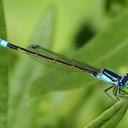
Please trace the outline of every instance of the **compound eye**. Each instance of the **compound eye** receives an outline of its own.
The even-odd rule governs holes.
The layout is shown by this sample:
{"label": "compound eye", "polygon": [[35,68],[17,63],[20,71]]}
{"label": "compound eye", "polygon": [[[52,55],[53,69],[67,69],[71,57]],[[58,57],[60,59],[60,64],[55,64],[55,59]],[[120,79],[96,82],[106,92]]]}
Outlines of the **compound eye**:
{"label": "compound eye", "polygon": [[128,73],[127,72],[124,76],[124,77],[128,77]]}
{"label": "compound eye", "polygon": [[120,87],[124,87],[124,84],[122,80],[121,79],[118,83],[119,88]]}

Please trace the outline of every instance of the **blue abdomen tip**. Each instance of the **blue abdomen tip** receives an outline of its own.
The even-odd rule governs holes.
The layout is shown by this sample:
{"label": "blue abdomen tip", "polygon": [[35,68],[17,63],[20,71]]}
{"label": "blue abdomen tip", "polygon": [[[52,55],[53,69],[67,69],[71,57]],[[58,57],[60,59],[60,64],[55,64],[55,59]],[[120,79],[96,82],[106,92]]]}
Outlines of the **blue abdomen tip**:
{"label": "blue abdomen tip", "polygon": [[0,39],[0,46],[7,47],[8,43],[7,41]]}

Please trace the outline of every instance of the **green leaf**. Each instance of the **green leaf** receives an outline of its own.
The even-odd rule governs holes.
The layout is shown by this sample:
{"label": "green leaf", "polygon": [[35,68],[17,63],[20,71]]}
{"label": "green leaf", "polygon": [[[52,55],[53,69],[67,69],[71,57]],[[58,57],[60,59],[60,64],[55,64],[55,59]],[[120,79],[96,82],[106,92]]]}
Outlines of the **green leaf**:
{"label": "green leaf", "polygon": [[[6,128],[7,126],[7,118],[8,102],[8,67],[7,63],[8,65],[7,60],[8,60],[7,57],[8,59],[7,55],[7,51],[6,51],[2,48],[0,48],[0,128]],[[4,1],[0,0],[0,38],[6,39],[6,33],[5,20],[4,15],[3,2]]]}
{"label": "green leaf", "polygon": [[[110,68],[114,70],[119,71],[128,64],[126,57],[128,53],[127,46],[128,48],[128,35],[127,37],[128,31],[128,13],[126,12],[119,17],[114,19],[101,33],[97,34],[97,36],[81,49],[75,53],[73,58],[76,58],[84,62],[87,62],[93,65],[98,65],[98,67],[104,68]],[[66,72],[57,70],[53,70],[51,71],[47,70],[47,72],[42,74],[42,76],[36,79],[33,83],[30,90],[30,95],[39,95],[44,93],[45,92],[55,90],[69,90],[74,88],[78,88],[87,85],[85,86],[91,85],[91,84],[96,82],[96,80],[92,79],[85,74],[83,73]],[[51,78],[50,80],[48,79]]]}
{"label": "green leaf", "polygon": [[[35,107],[36,105],[35,100],[28,99],[27,96],[27,91],[30,85],[31,85],[31,81],[32,81],[40,75],[39,73],[42,69],[43,72],[43,66],[39,66],[41,65],[35,61],[34,62],[32,58],[23,55],[20,59],[15,68],[15,70],[12,74],[11,84],[10,97],[10,102],[9,107],[10,105],[9,112],[9,126],[12,128],[30,128],[28,127],[33,128],[37,127],[33,125],[37,122],[33,121],[36,118],[35,113]],[[37,29],[34,33],[33,35],[34,35],[32,40],[36,40],[36,41],[40,40],[40,42],[45,42],[45,45],[49,46],[48,45],[50,44],[53,33],[53,25],[54,11],[50,8],[43,14],[42,18],[39,23]],[[40,35],[43,34],[43,37]],[[25,68],[20,68],[23,67]],[[51,25],[48,25],[49,24]],[[49,31],[46,31],[47,30]]]}
{"label": "green leaf", "polygon": [[100,127],[105,128],[114,128],[118,125],[125,115],[126,112],[128,108],[128,104],[127,101],[123,101],[119,102],[111,107],[111,108],[107,110],[93,121],[88,125],[83,128],[102,128]]}

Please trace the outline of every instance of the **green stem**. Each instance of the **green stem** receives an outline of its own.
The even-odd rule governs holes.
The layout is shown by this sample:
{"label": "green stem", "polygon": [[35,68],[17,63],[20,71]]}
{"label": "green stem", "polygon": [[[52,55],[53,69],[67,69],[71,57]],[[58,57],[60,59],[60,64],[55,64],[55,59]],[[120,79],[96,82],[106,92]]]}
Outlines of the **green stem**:
{"label": "green stem", "polygon": [[[4,50],[6,49],[0,48],[0,128],[7,128],[7,115],[8,99],[8,70],[7,59],[8,61],[7,56],[7,51]],[[4,1],[0,0],[0,38],[5,39],[6,39],[6,31],[5,22],[4,15],[3,2]]]}

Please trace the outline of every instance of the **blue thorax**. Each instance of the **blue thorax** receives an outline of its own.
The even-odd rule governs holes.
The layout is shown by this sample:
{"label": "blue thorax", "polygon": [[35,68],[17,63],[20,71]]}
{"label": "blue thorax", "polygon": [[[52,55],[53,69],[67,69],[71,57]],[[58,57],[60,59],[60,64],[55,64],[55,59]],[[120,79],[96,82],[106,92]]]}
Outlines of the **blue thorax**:
{"label": "blue thorax", "polygon": [[122,77],[119,75],[107,69],[104,69],[98,76],[97,74],[97,78],[98,78],[108,83],[113,84],[119,87],[120,88],[128,87],[128,73],[127,73]]}

